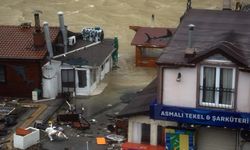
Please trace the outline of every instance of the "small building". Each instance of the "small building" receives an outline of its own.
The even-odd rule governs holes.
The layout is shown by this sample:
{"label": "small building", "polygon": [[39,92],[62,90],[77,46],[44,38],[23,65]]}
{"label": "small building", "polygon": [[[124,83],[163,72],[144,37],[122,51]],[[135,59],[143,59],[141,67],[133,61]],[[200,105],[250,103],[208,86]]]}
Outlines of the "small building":
{"label": "small building", "polygon": [[[171,42],[157,61],[159,68],[159,78],[158,82],[159,88],[156,102],[152,104],[150,109],[151,113],[150,118],[156,120],[162,120],[169,124],[166,128],[165,138],[167,147],[171,149],[178,146],[185,145],[190,149],[215,150],[230,150],[241,149],[245,150],[249,149],[250,129],[250,99],[249,94],[250,86],[249,61],[250,55],[249,51],[250,47],[249,43],[250,33],[249,27],[250,23],[249,19],[250,15],[248,12],[242,12],[230,11],[189,9],[184,15],[177,30]],[[177,138],[176,142],[172,141],[173,137]],[[177,123],[174,127],[173,122]]]}
{"label": "small building", "polygon": [[102,42],[94,43],[82,40],[82,36],[78,38],[77,37],[75,45],[68,47],[69,51],[66,53],[60,55],[54,56],[52,61],[47,63],[43,67],[43,90],[44,92],[43,97],[48,98],[52,98],[56,97],[60,93],[71,92],[75,95],[91,95],[92,93],[97,87],[101,80],[103,80],[106,74],[112,70],[113,64],[112,54],[117,50],[114,47],[114,39],[104,39]]}
{"label": "small building", "polygon": [[71,93],[75,96],[80,95],[92,95],[94,91],[97,87],[101,80],[103,80],[106,74],[112,70],[113,66],[117,61],[118,49],[118,38],[110,39],[105,39],[103,31],[99,28],[84,28],[81,33],[76,33],[68,31],[65,27],[64,23],[63,12],[58,13],[59,16],[61,39],[57,38],[57,43],[52,46],[49,36],[48,24],[44,25],[45,34],[47,47],[50,53],[50,61],[43,66],[43,70],[42,74],[43,78],[43,98],[54,98],[60,93]]}
{"label": "small building", "polygon": [[[98,84],[112,68],[114,64],[118,61],[118,40],[108,39],[103,39],[103,31],[98,28],[95,29],[89,28],[87,34],[83,37],[82,33],[75,33],[67,30],[67,28],[64,24],[63,12],[58,12],[59,22],[60,27],[49,27],[47,22],[44,22],[43,29],[40,25],[39,13],[38,12],[34,14],[35,22],[35,26],[33,26],[29,23],[24,23],[19,26],[0,26],[1,37],[0,44],[0,96],[17,97],[31,97],[36,100],[42,96],[45,98],[55,98],[59,93],[72,92],[77,95],[90,95],[97,86]],[[87,37],[92,41],[85,41]]]}
{"label": "small building", "polygon": [[155,60],[159,57],[163,50],[168,44],[174,33],[175,29],[172,28],[150,27],[130,26],[130,29],[134,30],[136,32],[134,37],[131,43],[131,45],[135,46],[135,62],[136,66],[147,67],[156,67]]}
{"label": "small building", "polygon": [[[0,26],[1,37],[0,44],[0,96],[17,97],[31,97],[33,89],[41,89],[42,78],[41,74],[42,74],[41,66],[42,66],[46,63],[47,49],[43,35],[43,31],[40,27],[39,22],[39,14],[37,20],[37,26],[32,26],[28,22],[18,26],[10,25],[12,26],[4,25]],[[52,42],[56,41],[59,31],[59,27],[50,27],[50,34]]]}

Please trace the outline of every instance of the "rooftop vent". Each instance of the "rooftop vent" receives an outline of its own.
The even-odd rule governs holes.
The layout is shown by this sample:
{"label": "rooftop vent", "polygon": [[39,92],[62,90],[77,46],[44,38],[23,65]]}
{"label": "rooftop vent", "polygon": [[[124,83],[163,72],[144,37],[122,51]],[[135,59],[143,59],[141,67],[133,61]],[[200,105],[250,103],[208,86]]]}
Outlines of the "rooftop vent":
{"label": "rooftop vent", "polygon": [[195,27],[195,25],[191,24],[189,24],[188,27],[189,27],[188,36],[188,46],[186,50],[185,51],[185,57],[189,58],[190,57],[194,57],[196,53],[195,47],[194,49],[193,46],[193,31]]}
{"label": "rooftop vent", "polygon": [[62,33],[64,48],[64,52],[65,54],[68,50],[67,49],[67,41],[68,43],[67,38],[67,30],[64,24],[64,17],[63,12],[59,11],[61,12],[58,12],[59,21],[61,33]]}
{"label": "rooftop vent", "polygon": [[49,53],[49,58],[51,59],[53,56],[53,50],[51,41],[49,29],[48,22],[45,22],[43,23],[44,27],[44,32],[46,43],[47,49]]}
{"label": "rooftop vent", "polygon": [[76,42],[76,36],[72,36],[68,38],[68,42],[70,46],[74,45]]}
{"label": "rooftop vent", "polygon": [[33,32],[33,36],[34,46],[36,47],[40,47],[44,46],[45,42],[44,35],[42,31],[41,32],[40,22],[39,13],[41,13],[41,11],[35,11],[34,13],[35,27],[35,31]]}

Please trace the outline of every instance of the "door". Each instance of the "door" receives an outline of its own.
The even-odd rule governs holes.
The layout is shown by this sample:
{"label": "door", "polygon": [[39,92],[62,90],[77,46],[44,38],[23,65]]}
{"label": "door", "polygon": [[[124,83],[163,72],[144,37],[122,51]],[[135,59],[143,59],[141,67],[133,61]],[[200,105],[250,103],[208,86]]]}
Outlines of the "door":
{"label": "door", "polygon": [[75,70],[73,69],[62,69],[61,71],[62,87],[62,93],[69,92],[75,92]]}
{"label": "door", "polygon": [[236,135],[237,137],[236,131],[230,129],[216,128],[206,128],[204,127],[199,129],[197,140],[197,149],[200,150],[235,150],[236,148]]}

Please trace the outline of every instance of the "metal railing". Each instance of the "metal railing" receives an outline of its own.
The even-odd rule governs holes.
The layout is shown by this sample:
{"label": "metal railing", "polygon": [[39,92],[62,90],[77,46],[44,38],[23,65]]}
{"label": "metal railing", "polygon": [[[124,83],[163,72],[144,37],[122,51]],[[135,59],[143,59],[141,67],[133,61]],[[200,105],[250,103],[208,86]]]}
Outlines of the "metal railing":
{"label": "metal railing", "polygon": [[200,106],[211,107],[221,108],[228,109],[233,109],[234,107],[234,100],[235,90],[231,88],[225,88],[219,87],[221,88],[214,87],[210,87],[200,86],[200,103],[199,101]]}

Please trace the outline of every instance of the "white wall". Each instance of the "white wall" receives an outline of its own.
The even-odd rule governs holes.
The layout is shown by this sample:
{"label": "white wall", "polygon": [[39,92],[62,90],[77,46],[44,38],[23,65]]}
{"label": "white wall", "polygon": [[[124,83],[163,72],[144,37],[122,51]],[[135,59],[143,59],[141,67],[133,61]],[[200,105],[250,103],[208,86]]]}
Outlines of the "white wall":
{"label": "white wall", "polygon": [[[75,83],[76,91],[76,95],[89,95],[91,91],[90,90],[90,70],[85,68],[76,68],[75,75]],[[87,79],[86,83],[88,84],[84,87],[85,88],[79,87],[79,83],[78,70],[85,70],[86,72],[86,81]]]}
{"label": "white wall", "polygon": [[[166,105],[178,106],[189,107],[196,107],[196,102],[197,82],[197,68],[187,68],[181,67],[183,68],[179,68],[173,69],[165,68],[163,72],[163,104]],[[181,80],[182,81],[178,82],[176,80],[178,73],[181,73]]]}
{"label": "white wall", "polygon": [[[99,82],[104,79],[105,75],[112,70],[112,58],[113,57],[109,56],[103,65],[103,69],[102,70],[100,66],[96,71],[96,81],[91,86],[90,81],[90,66],[84,66],[81,68],[75,68],[75,79],[76,95],[90,95],[97,87]],[[42,83],[43,85],[43,97],[46,98],[55,98],[58,94],[62,92],[61,77],[61,69],[73,69],[73,66],[72,66],[68,64],[61,64],[61,62],[52,60],[52,64],[48,63],[47,64],[43,66],[43,73],[50,77],[53,75],[53,78],[51,79],[43,79]],[[78,77],[77,70],[86,70],[87,72],[87,86],[84,88],[79,88],[78,83],[79,82]]]}
{"label": "white wall", "polygon": [[60,66],[61,62],[59,61],[57,61],[51,60],[51,63],[49,62],[45,64],[42,68],[42,79],[43,97],[46,98],[56,98],[56,97],[60,91],[61,89],[61,82],[58,81],[61,81],[61,77]]}
{"label": "white wall", "polygon": [[237,92],[238,96],[237,94],[237,111],[246,112],[250,112],[250,73],[239,71],[239,73],[238,88]]}
{"label": "white wall", "polygon": [[111,58],[107,59],[103,65],[103,69],[101,71],[101,80],[103,80],[106,74],[111,71],[112,67],[112,63],[111,65],[112,61],[112,58],[110,57]]}
{"label": "white wall", "polygon": [[[141,128],[143,123],[146,124],[150,124],[150,137],[151,135],[150,140],[151,140],[150,143],[152,145],[157,145],[157,126],[164,126],[162,127],[169,126],[177,126],[177,123],[175,122],[166,121],[158,120],[154,120],[149,118],[149,116],[134,116],[129,118],[128,135],[128,142],[136,143],[140,143],[141,141]],[[153,130],[152,128],[153,126]]]}
{"label": "white wall", "polygon": [[[181,67],[183,68],[171,69],[167,69],[169,68],[164,69],[163,74],[164,72],[163,79],[163,104],[166,105],[178,106],[191,107],[196,107],[197,95],[196,96],[197,90],[197,68],[187,68]],[[244,112],[250,112],[250,73],[239,71],[239,75],[238,80],[236,79],[236,85],[238,82],[237,89],[237,111]],[[176,81],[177,76],[180,71],[181,75],[181,81],[179,82]]]}

